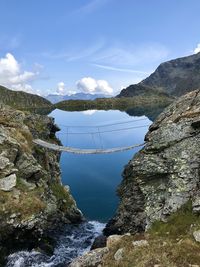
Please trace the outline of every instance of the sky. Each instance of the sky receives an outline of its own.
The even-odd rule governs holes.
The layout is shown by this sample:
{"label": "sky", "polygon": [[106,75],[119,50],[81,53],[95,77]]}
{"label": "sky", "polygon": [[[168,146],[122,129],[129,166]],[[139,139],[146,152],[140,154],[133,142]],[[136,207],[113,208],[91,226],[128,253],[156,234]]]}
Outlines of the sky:
{"label": "sky", "polygon": [[115,95],[123,88],[131,84],[137,83],[153,72],[160,63],[175,58],[190,55],[200,51],[200,15],[200,0],[194,0],[72,0],[0,0],[0,84],[14,90],[22,90],[42,95],[53,94],[71,94],[75,92],[96,93]]}

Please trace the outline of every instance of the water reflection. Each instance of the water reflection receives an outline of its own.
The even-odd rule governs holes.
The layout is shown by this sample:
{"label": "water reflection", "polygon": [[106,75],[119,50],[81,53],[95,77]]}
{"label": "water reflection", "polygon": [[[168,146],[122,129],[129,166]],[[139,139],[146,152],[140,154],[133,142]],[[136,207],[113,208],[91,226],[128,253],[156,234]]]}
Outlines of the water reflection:
{"label": "water reflection", "polygon": [[[116,195],[116,190],[121,180],[121,174],[125,165],[140,148],[133,149],[135,150],[111,154],[95,155],[78,155],[62,153],[61,160],[62,180],[64,184],[68,184],[77,203],[88,220],[97,220],[103,222],[107,221],[113,215],[118,203],[118,199]],[[126,146],[143,143],[144,136],[147,132],[148,126],[151,122],[146,116],[136,117],[130,117],[127,113],[118,111],[98,111],[94,110],[86,112],[69,112],[58,110],[54,110],[50,115],[54,117],[56,122],[61,129],[58,135],[64,145],[73,147],[84,148],[108,148]]]}

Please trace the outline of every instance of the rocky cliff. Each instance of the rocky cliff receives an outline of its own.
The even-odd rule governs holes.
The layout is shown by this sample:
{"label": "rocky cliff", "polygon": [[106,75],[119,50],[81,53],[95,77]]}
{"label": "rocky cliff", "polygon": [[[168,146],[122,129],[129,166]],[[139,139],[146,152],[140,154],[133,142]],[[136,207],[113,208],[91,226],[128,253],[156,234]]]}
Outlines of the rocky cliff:
{"label": "rocky cliff", "polygon": [[52,142],[59,143],[54,134],[58,129],[54,124],[53,119],[46,116],[35,115],[15,110],[7,106],[1,105],[0,112],[0,256],[0,264],[3,260],[5,255],[9,253],[15,249],[39,247],[46,249],[49,245],[50,239],[49,232],[63,223],[79,222],[82,218],[81,212],[77,209],[76,204],[69,191],[69,188],[62,186],[60,176],[59,160],[60,154],[37,146],[32,143],[33,138],[41,138]]}
{"label": "rocky cliff", "polygon": [[131,85],[125,89],[122,90],[118,97],[131,97],[139,95],[148,94],[152,92],[157,93],[155,94],[162,92],[167,94],[170,96],[180,96],[185,94],[188,92],[198,89],[200,86],[200,53],[189,56],[180,58],[169,61],[163,63],[147,78],[141,82],[137,84]]}
{"label": "rocky cliff", "polygon": [[[127,267],[199,267],[200,259],[200,140],[200,90],[196,90],[180,98],[161,113],[154,123],[151,126],[145,138],[146,143],[143,149],[137,153],[125,168],[122,182],[118,190],[120,201],[116,215],[107,225],[104,232],[109,236],[106,242],[99,243],[105,247],[95,249],[74,260],[69,267],[97,267],[101,266],[108,267],[120,266]],[[105,239],[99,236],[99,241]]]}
{"label": "rocky cliff", "polygon": [[151,126],[145,138],[146,143],[143,149],[135,155],[125,168],[123,175],[123,180],[118,190],[120,200],[120,204],[116,215],[108,224],[105,230],[106,234],[114,233],[137,232],[141,232],[148,228],[154,221],[159,220],[165,221],[170,214],[178,210],[182,205],[191,200],[194,212],[200,212],[200,176],[199,172],[200,160],[200,91],[196,90],[180,98],[161,113],[156,120]]}

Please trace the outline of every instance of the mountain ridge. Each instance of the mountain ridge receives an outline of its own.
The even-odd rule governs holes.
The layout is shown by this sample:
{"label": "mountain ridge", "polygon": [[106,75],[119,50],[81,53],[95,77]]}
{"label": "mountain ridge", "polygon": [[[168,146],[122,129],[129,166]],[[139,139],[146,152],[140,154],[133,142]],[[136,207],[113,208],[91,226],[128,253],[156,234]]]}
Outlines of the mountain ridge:
{"label": "mountain ridge", "polygon": [[12,107],[17,109],[21,109],[42,108],[50,108],[52,105],[52,103],[44,98],[40,96],[33,94],[28,93],[23,91],[17,91],[11,90],[5,87],[0,85],[0,104],[4,104]]}
{"label": "mountain ridge", "polygon": [[200,88],[200,53],[199,53],[188,56],[174,59],[161,63],[153,73],[148,77],[140,82],[141,83],[131,85],[121,91],[117,97],[133,97],[137,95],[141,95],[148,91],[153,90],[162,91],[170,96],[178,97],[196,89]]}
{"label": "mountain ridge", "polygon": [[48,100],[53,104],[59,103],[59,102],[67,100],[94,100],[98,98],[108,98],[109,96],[102,94],[97,94],[81,93],[74,93],[76,94],[68,95],[64,95],[50,94],[45,97]]}

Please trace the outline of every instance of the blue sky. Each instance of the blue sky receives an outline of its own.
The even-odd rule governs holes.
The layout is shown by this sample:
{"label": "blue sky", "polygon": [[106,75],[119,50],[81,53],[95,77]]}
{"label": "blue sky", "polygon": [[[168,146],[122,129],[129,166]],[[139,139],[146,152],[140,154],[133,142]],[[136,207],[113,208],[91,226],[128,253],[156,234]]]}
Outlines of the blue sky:
{"label": "blue sky", "polygon": [[161,62],[178,57],[189,55],[200,50],[200,44],[198,48],[200,41],[200,32],[199,28],[200,22],[200,0],[83,0],[28,0],[0,0],[0,83],[16,90],[34,91],[41,94],[56,93],[70,93],[77,91],[96,93],[116,93],[122,88],[138,82],[149,75]]}

